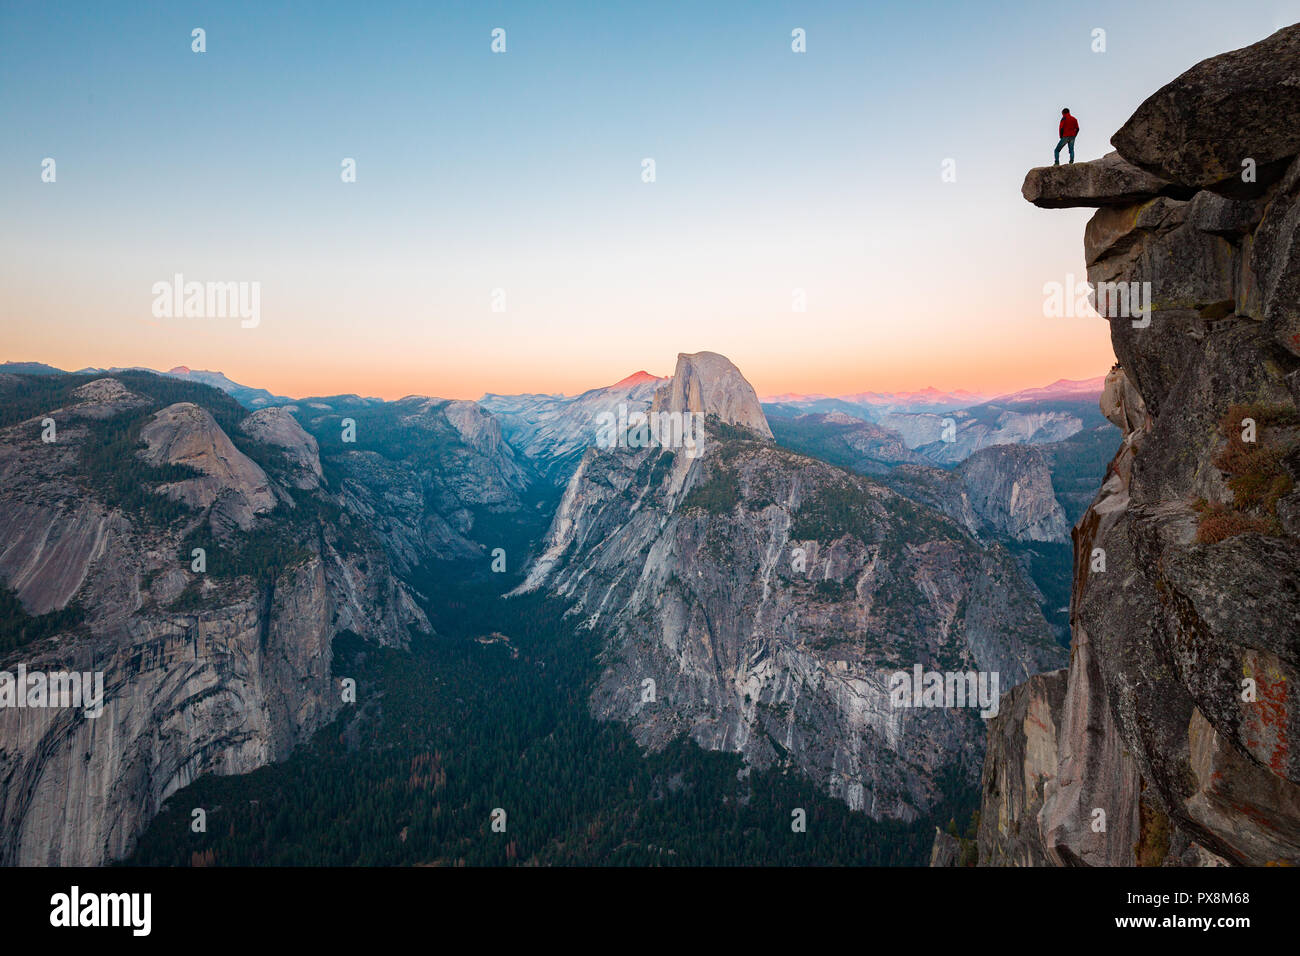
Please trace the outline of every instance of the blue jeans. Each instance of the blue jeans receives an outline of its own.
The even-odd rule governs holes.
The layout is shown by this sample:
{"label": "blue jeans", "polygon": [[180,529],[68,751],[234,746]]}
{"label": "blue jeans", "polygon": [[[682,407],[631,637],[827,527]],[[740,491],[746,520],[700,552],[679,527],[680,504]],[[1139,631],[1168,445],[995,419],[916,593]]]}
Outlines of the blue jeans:
{"label": "blue jeans", "polygon": [[1074,145],[1075,137],[1072,136],[1060,139],[1056,147],[1054,155],[1055,162],[1059,165],[1059,155],[1062,148],[1068,145],[1070,161],[1072,164],[1075,158],[1074,149]]}

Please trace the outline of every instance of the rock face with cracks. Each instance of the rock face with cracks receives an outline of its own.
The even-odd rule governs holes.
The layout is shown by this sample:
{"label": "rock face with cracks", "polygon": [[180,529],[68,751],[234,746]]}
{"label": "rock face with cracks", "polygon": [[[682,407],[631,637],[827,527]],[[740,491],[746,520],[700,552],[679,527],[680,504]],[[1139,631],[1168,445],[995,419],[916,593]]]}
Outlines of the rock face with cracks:
{"label": "rock face with cracks", "polygon": [[727,358],[711,351],[692,354],[679,354],[673,376],[658,389],[652,402],[651,412],[688,413],[702,413],[749,429],[764,438],[771,439],[772,433],[753,387]]}
{"label": "rock face with cracks", "polygon": [[778,448],[756,424],[761,413],[739,371],[722,357],[683,356],[661,408],[707,413],[702,455],[662,447],[589,449],[567,486],[544,545],[520,590],[545,589],[568,602],[572,615],[602,636],[601,669],[589,702],[596,717],[624,721],[641,745],[655,750],[686,734],[703,747],[740,753],[754,767],[789,766],[872,818],[914,821],[932,809],[947,774],[975,784],[983,725],[977,706],[894,707],[889,679],[920,664],[926,671],[997,673],[1002,689],[1065,659],[1013,557],[1000,545],[984,546],[956,522],[860,475]]}
{"label": "rock face with cracks", "polygon": [[[1152,178],[1083,169],[1047,191],[1043,170],[1032,171],[1024,193],[1041,206],[1098,206],[1084,236],[1089,278],[1095,283],[1150,284],[1150,315],[1125,314],[1097,296],[1120,364],[1107,378],[1101,410],[1125,435],[1096,500],[1074,528],[1073,647],[1062,695],[1056,677],[1038,677],[1012,691],[990,729],[979,840],[981,863],[1043,865],[1252,865],[1300,863],[1300,449],[1300,157],[1300,136],[1291,120],[1300,92],[1300,27],[1294,25],[1251,47],[1203,61],[1150,97],[1112,140],[1121,160]],[[1255,159],[1253,180],[1242,163]]]}
{"label": "rock face with cracks", "polygon": [[[30,627],[61,613],[60,624],[29,640],[11,618],[0,632],[0,671],[98,673],[102,678],[102,714],[77,706],[0,707],[0,865],[98,865],[125,857],[164,799],[203,773],[238,774],[282,758],[330,720],[343,704],[332,669],[332,640],[346,628],[377,644],[404,645],[411,627],[428,631],[428,623],[392,570],[382,547],[339,517],[336,499],[317,498],[315,442],[276,408],[249,415],[216,390],[135,376],[159,394],[185,387],[195,398],[171,403],[134,392],[115,377],[67,387],[58,404],[43,405],[35,379],[3,382],[5,408],[31,407],[34,417],[0,427],[0,582],[14,594]],[[245,557],[257,541],[275,531],[295,546],[270,568]],[[195,571],[188,535],[203,534],[207,570]],[[127,505],[110,491],[139,485],[143,506]],[[48,416],[57,422],[57,441],[42,442],[39,423]],[[125,434],[115,458],[106,458],[103,435]],[[257,437],[246,455],[231,437],[241,430]]]}

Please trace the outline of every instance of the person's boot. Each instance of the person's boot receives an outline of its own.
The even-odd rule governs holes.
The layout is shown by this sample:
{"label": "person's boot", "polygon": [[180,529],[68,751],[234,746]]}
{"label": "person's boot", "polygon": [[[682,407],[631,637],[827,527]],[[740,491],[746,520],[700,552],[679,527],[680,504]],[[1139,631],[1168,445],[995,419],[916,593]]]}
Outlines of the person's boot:
{"label": "person's boot", "polygon": [[1055,159],[1053,165],[1055,166],[1059,166],[1060,164],[1059,159]]}

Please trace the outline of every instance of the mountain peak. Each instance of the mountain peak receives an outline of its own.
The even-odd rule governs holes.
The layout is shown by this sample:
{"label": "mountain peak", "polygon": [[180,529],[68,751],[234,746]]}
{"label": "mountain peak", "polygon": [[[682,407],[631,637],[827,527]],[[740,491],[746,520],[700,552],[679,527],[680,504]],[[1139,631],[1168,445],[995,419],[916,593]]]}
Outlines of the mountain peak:
{"label": "mountain peak", "polygon": [[633,387],[644,384],[663,381],[662,377],[653,375],[644,370],[640,370],[607,387],[616,388]]}
{"label": "mountain peak", "polygon": [[652,407],[653,411],[686,412],[701,412],[718,416],[724,422],[748,427],[770,440],[773,436],[753,387],[731,361],[718,353],[704,351],[691,354],[679,352],[673,377],[660,386],[655,395]]}

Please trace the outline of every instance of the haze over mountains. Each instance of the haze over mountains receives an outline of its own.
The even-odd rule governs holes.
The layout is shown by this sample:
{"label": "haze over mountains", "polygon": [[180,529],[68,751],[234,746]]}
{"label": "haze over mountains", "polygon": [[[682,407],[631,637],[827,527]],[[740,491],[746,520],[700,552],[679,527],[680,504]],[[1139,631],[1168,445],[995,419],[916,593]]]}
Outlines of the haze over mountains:
{"label": "haze over mountains", "polygon": [[1100,394],[1104,376],[1089,379],[1081,380],[1059,379],[1049,385],[1001,395],[977,393],[962,389],[943,391],[931,386],[918,390],[902,392],[864,392],[834,396],[815,394],[784,393],[761,399],[765,405],[785,405],[807,407],[822,403],[839,403],[877,408],[896,408],[937,411],[967,407],[996,399],[1007,401],[1021,401],[1033,398],[1043,399],[1076,397],[1083,398]]}
{"label": "haze over mountains", "polygon": [[[877,408],[938,411],[970,407],[997,399],[1006,402],[1076,398],[1081,399],[1095,398],[1101,394],[1104,376],[1081,380],[1060,379],[1048,385],[1000,395],[986,394],[960,389],[945,391],[930,387],[908,392],[882,393],[868,391],[837,396],[786,393],[759,399],[763,405],[806,407],[819,402],[833,402]],[[0,364],[0,373],[21,374],[109,374],[125,371],[150,371],[209,384],[231,394],[239,393],[248,397],[241,404],[256,406],[287,403],[296,400],[285,396],[276,396],[265,389],[234,382],[220,371],[198,370],[182,365],[164,371],[141,366],[119,367],[87,367],[71,372],[44,363],[8,360]],[[479,402],[491,399],[551,398],[558,401],[569,400],[608,390],[631,390],[643,385],[655,385],[670,378],[639,370],[608,386],[597,387],[575,396],[535,393],[509,396],[487,393]]]}
{"label": "haze over mountains", "polygon": [[[1052,444],[1107,425],[1097,409],[1104,377],[1078,381],[1064,380],[994,398],[962,390],[944,392],[931,388],[902,393],[862,393],[837,397],[784,395],[761,402],[762,421],[752,420],[749,427],[780,431],[782,441],[799,450],[830,455],[828,460],[873,473],[901,464],[929,463],[951,467],[980,449],[1001,444]],[[583,450],[592,443],[601,414],[624,408],[628,413],[649,411],[659,385],[674,381],[641,370],[607,386],[596,387],[575,396],[552,394],[485,395],[476,403],[498,419],[503,436],[537,472],[561,487],[572,473]],[[379,407],[385,400],[352,395],[291,398],[232,381],[222,373],[179,366],[159,374],[212,385],[251,409],[305,403],[307,407],[328,408],[341,404]],[[61,371],[40,363],[0,363],[0,374],[51,374]],[[72,374],[151,370],[137,369],[84,369]]]}

